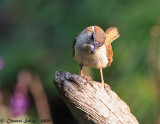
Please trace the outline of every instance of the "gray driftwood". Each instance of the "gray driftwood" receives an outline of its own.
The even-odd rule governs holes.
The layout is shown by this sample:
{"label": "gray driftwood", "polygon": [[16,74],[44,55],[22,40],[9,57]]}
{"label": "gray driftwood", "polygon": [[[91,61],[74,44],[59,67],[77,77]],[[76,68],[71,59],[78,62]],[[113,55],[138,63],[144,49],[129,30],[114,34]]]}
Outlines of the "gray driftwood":
{"label": "gray driftwood", "polygon": [[119,97],[115,92],[110,89],[109,85],[105,84],[105,89],[101,84],[101,83],[93,81],[89,82],[88,82],[83,78],[80,76],[73,74],[68,73],[70,72],[58,71],[55,74],[54,81],[57,88],[59,90],[62,97],[72,113],[75,117],[80,123],[81,124],[138,124],[138,122],[135,117],[131,114],[130,109],[126,103],[122,100]]}

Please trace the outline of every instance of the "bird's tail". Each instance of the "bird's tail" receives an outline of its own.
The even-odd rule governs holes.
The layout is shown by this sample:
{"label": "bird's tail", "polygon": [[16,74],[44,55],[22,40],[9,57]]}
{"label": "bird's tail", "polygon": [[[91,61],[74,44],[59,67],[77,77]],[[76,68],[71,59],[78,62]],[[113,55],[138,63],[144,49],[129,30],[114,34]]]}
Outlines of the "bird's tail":
{"label": "bird's tail", "polygon": [[111,44],[113,41],[119,37],[119,33],[117,28],[115,27],[111,27],[109,28],[105,31],[106,37],[105,44],[106,46]]}

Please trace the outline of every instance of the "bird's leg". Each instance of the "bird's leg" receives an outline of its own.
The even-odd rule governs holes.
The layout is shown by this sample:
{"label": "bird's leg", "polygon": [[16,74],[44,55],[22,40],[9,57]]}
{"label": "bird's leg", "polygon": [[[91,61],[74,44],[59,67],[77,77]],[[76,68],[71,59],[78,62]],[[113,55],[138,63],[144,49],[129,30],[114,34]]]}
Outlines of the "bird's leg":
{"label": "bird's leg", "polygon": [[79,64],[80,68],[80,75],[83,76],[82,67],[83,69],[83,64]]}
{"label": "bird's leg", "polygon": [[87,82],[89,82],[93,79],[89,76],[87,76],[83,75],[82,68],[83,68],[83,64],[79,64],[80,68],[80,76],[84,78],[84,80],[85,78]]}
{"label": "bird's leg", "polygon": [[104,82],[103,75],[102,68],[100,68],[101,81],[102,87],[104,86],[104,88],[109,88],[110,90],[110,86],[105,84]]}
{"label": "bird's leg", "polygon": [[104,84],[103,74],[102,69],[101,67],[100,69],[101,81],[102,84]]}

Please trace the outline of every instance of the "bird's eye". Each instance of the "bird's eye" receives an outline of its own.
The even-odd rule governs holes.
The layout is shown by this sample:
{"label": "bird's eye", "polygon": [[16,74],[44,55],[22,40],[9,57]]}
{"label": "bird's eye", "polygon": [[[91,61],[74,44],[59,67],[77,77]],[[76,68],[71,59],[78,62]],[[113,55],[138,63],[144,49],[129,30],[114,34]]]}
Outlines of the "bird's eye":
{"label": "bird's eye", "polygon": [[94,38],[93,33],[90,38],[92,42],[93,40],[94,42]]}

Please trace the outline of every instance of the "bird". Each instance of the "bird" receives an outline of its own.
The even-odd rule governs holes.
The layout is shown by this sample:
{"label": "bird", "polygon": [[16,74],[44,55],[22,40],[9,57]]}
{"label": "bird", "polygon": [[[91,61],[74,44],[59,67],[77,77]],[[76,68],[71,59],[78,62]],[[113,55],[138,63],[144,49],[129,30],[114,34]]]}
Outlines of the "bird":
{"label": "bird", "polygon": [[72,55],[75,60],[78,61],[80,68],[80,76],[84,77],[82,69],[84,65],[87,66],[94,68],[100,69],[101,83],[104,84],[103,74],[102,69],[107,68],[105,67],[111,66],[111,64],[113,60],[113,53],[111,43],[120,36],[118,31],[117,27],[112,27],[108,28],[104,33],[104,30],[98,26],[94,25],[95,26],[90,26],[86,28],[79,33],[74,40],[72,47]]}

